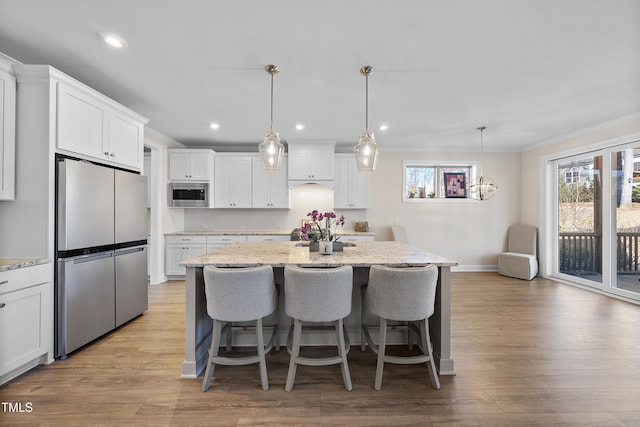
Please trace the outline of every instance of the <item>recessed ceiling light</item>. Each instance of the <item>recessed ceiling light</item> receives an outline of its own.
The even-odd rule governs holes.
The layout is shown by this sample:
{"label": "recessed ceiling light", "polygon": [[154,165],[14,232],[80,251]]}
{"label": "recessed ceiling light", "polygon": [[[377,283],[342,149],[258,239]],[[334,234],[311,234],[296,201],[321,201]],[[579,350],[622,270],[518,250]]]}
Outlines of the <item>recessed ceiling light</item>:
{"label": "recessed ceiling light", "polygon": [[220,128],[220,124],[215,122],[210,124],[210,128],[216,130]]}
{"label": "recessed ceiling light", "polygon": [[100,32],[99,35],[104,41],[104,42],[113,47],[118,49],[122,48],[126,48],[128,45],[127,41],[121,36],[117,34],[109,32]]}
{"label": "recessed ceiling light", "polygon": [[304,129],[305,128],[304,124],[300,123],[298,123],[298,125],[297,123],[295,127],[297,131],[298,129],[299,131]]}
{"label": "recessed ceiling light", "polygon": [[379,126],[379,130],[381,131],[385,131],[389,129],[389,125],[385,124],[383,124]]}

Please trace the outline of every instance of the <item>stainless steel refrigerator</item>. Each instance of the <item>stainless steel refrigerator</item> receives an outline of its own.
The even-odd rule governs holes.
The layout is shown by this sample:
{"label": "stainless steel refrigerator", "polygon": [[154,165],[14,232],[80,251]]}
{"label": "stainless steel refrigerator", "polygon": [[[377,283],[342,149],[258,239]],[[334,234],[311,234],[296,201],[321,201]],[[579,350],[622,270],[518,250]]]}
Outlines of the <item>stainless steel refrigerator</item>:
{"label": "stainless steel refrigerator", "polygon": [[57,267],[55,286],[55,310],[56,322],[55,349],[56,357],[65,358],[68,354],[143,313],[148,308],[147,279],[147,190],[146,177],[138,174],[74,159],[59,157],[57,161],[56,226]]}

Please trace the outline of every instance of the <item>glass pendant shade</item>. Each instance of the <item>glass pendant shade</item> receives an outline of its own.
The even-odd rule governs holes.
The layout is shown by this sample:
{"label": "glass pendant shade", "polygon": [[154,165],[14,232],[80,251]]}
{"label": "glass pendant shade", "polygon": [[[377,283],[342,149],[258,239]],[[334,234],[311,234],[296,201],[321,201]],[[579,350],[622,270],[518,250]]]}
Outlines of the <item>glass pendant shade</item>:
{"label": "glass pendant shade", "polygon": [[259,145],[259,152],[262,163],[264,169],[270,171],[278,171],[281,166],[282,160],[284,156],[284,146],[280,141],[278,133],[272,130],[266,132],[263,140]]}
{"label": "glass pendant shade", "polygon": [[369,131],[365,131],[360,135],[358,143],[354,148],[354,152],[358,169],[361,171],[374,171],[376,168],[378,156],[378,147],[373,132]]}
{"label": "glass pendant shade", "polygon": [[273,130],[273,76],[279,72],[279,68],[274,65],[268,65],[264,68],[271,76],[271,97],[270,120],[270,129],[266,132],[263,140],[258,146],[259,153],[264,170],[271,171],[278,171],[281,166],[282,160],[284,156],[284,146],[280,141],[279,134]]}
{"label": "glass pendant shade", "polygon": [[496,193],[498,188],[493,179],[489,177],[485,176],[481,176],[475,179],[469,188],[470,196],[471,198],[482,201],[487,200],[493,197]]}
{"label": "glass pendant shade", "polygon": [[360,136],[358,142],[354,148],[354,152],[357,166],[359,171],[368,172],[375,171],[377,165],[378,153],[378,147],[373,132],[368,130],[368,118],[369,114],[368,107],[368,77],[373,73],[373,66],[365,66],[360,69],[360,73],[365,77],[365,130]]}

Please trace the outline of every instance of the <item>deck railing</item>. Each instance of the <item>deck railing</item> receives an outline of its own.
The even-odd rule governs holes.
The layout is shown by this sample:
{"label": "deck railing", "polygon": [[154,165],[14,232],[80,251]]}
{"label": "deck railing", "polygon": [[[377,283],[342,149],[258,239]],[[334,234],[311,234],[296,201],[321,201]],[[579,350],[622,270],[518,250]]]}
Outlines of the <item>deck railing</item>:
{"label": "deck railing", "polygon": [[[593,273],[600,274],[602,265],[601,236],[595,233],[564,233],[559,233],[559,271],[571,274],[586,274]],[[640,273],[640,232],[619,232],[617,236],[616,246],[617,250],[617,273]]]}

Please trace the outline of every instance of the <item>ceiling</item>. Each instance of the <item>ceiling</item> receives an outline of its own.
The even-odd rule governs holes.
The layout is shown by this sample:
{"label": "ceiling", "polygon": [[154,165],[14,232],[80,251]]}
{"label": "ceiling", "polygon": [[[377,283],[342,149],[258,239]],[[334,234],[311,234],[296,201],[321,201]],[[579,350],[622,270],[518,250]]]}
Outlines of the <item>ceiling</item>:
{"label": "ceiling", "polygon": [[[283,140],[330,139],[347,148],[354,145],[365,126],[365,79],[358,71],[366,64],[376,69],[369,79],[369,124],[382,150],[479,150],[479,126],[486,126],[484,141],[486,151],[518,151],[640,111],[640,0],[375,0],[329,0],[317,1],[273,0],[107,0],[0,0],[0,52],[28,64],[50,64],[150,119],[148,126],[188,146],[256,146],[269,127],[270,77],[263,68],[270,63],[281,68],[274,80],[274,126]],[[128,48],[116,51],[97,37],[100,31],[114,31],[128,40]],[[208,127],[213,121],[221,125],[216,131]],[[377,130],[380,123],[389,125],[388,131]],[[304,124],[304,130],[295,130],[298,123]]]}

